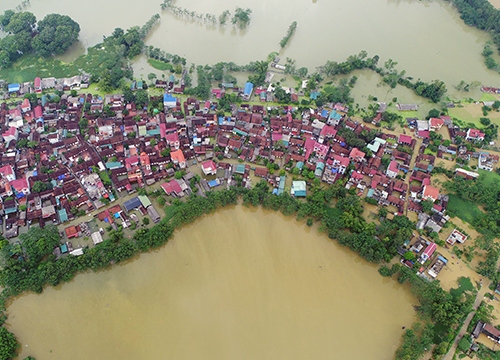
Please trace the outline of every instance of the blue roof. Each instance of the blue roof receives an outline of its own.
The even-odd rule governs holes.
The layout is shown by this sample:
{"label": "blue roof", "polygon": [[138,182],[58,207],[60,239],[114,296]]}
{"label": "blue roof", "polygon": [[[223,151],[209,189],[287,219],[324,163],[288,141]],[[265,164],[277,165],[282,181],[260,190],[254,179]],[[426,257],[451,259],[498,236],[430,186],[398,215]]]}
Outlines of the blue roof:
{"label": "blue roof", "polygon": [[310,94],[310,99],[312,100],[316,100],[318,98],[319,94],[319,92],[315,91],[311,91]]}
{"label": "blue roof", "polygon": [[244,90],[244,94],[246,95],[250,95],[253,89],[253,84],[249,82],[248,81],[245,85]]}
{"label": "blue roof", "polygon": [[105,165],[107,169],[113,169],[123,167],[122,163],[120,162],[107,162]]}
{"label": "blue roof", "polygon": [[58,210],[58,212],[59,218],[61,222],[65,222],[68,221],[68,216],[66,210],[66,209],[62,208],[64,209]]}
{"label": "blue roof", "polygon": [[165,92],[163,101],[166,102],[176,102],[176,98],[171,95],[167,93],[166,94]]}
{"label": "blue roof", "polygon": [[297,163],[295,167],[299,169],[299,171],[300,169],[301,171],[304,166],[304,162],[300,161],[298,162]]}
{"label": "blue roof", "polygon": [[215,187],[219,185],[219,182],[216,180],[212,180],[208,182],[209,187]]}
{"label": "blue roof", "polygon": [[148,130],[147,131],[148,136],[151,136],[160,135],[160,129],[158,128],[154,129]]}
{"label": "blue roof", "polygon": [[134,209],[139,208],[142,204],[139,198],[137,197],[136,197],[122,203],[127,211],[130,211]]}
{"label": "blue roof", "polygon": [[61,252],[64,253],[68,252],[68,248],[66,244],[65,243],[61,245],[60,246]]}
{"label": "blue roof", "polygon": [[20,84],[8,84],[8,91],[11,92],[16,92],[20,90]]}
{"label": "blue roof", "polygon": [[323,111],[322,109],[321,116],[325,118],[328,116],[328,111],[324,109]]}
{"label": "blue roof", "polygon": [[331,119],[340,120],[342,116],[339,114],[334,110],[333,109],[330,113],[329,118]]}
{"label": "blue roof", "polygon": [[278,190],[278,195],[281,195],[284,191],[286,179],[286,176],[281,176],[280,179]]}
{"label": "blue roof", "polygon": [[175,76],[174,75],[170,75],[169,80],[170,82],[174,82],[175,80]]}

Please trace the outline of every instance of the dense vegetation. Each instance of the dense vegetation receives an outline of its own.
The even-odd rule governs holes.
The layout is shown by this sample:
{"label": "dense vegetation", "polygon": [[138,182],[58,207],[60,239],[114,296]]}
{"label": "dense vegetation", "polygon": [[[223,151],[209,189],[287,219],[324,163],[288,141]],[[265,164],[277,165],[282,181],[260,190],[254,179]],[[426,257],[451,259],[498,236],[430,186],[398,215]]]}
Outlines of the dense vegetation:
{"label": "dense vegetation", "polygon": [[293,21],[289,27],[287,31],[287,33],[282,39],[279,44],[280,44],[280,47],[283,48],[287,45],[290,39],[293,35],[295,32],[297,26],[297,22],[295,21]]}
{"label": "dense vegetation", "polygon": [[[480,250],[484,251],[484,259],[479,262],[477,271],[482,275],[491,278],[494,282],[498,280],[498,270],[496,265],[500,255],[500,246],[493,239],[500,237],[500,183],[496,179],[490,180],[485,174],[481,174],[477,180],[470,180],[459,177],[456,177],[451,181],[444,183],[446,189],[457,197],[464,200],[484,207],[485,213],[481,212],[476,212],[474,217],[472,223],[476,230],[484,236],[476,240],[476,244]],[[489,177],[498,176],[493,173],[489,173]]]}
{"label": "dense vegetation", "polygon": [[459,12],[463,21],[467,24],[490,33],[495,44],[500,48],[500,10],[495,9],[488,0],[453,0],[452,2]]}
{"label": "dense vegetation", "polygon": [[78,40],[80,30],[80,26],[73,20],[69,16],[56,14],[49,14],[42,20],[37,23],[35,15],[29,12],[20,12],[16,13],[11,10],[7,10],[0,17],[0,28],[9,34],[0,40],[0,67],[5,68],[10,67],[12,63],[25,54],[32,53],[46,57],[63,53],[74,43]]}
{"label": "dense vegetation", "polygon": [[419,315],[419,322],[415,323],[412,328],[406,330],[401,344],[396,353],[396,359],[418,360],[434,345],[438,345],[433,350],[435,355],[444,355],[455,338],[457,328],[462,324],[463,320],[471,310],[476,292],[469,287],[453,289],[449,292],[444,291],[437,281],[427,281],[416,275],[414,271],[404,266],[397,264],[390,268],[384,266],[379,269],[380,273],[385,276],[391,276],[395,275],[400,283],[409,282],[413,294],[419,301],[420,305],[416,307]]}

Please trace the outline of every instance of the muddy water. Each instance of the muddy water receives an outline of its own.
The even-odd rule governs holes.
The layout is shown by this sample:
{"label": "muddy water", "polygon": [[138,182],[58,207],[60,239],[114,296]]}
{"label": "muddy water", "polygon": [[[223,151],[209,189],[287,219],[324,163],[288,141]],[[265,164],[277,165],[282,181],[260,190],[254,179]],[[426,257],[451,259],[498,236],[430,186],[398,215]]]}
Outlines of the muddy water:
{"label": "muddy water", "polygon": [[402,334],[401,326],[409,326],[414,319],[413,298],[396,282],[381,277],[373,266],[304,225],[275,213],[238,206],[205,218],[176,233],[174,239],[158,251],[140,256],[137,260],[101,273],[80,275],[71,283],[47,289],[40,295],[30,294],[15,300],[8,308],[8,327],[20,338],[22,352],[20,358],[31,355],[39,359],[318,359],[390,359]]}
{"label": "muddy water", "polygon": [[[265,58],[270,52],[279,50],[278,44],[292,21],[298,21],[297,31],[281,56],[295,58],[298,66],[305,66],[312,70],[327,60],[342,61],[349,55],[365,49],[370,55],[379,54],[382,62],[390,58],[399,62],[398,69],[406,70],[408,75],[426,80],[442,79],[451,87],[463,80],[470,82],[476,80],[489,84],[500,85],[500,75],[485,68],[480,53],[489,36],[478,30],[464,25],[458,14],[448,3],[440,1],[386,0],[343,0],[327,1],[293,0],[270,1],[258,0],[250,2],[242,0],[227,1],[221,0],[177,0],[174,5],[203,14],[207,12],[218,15],[225,10],[233,11],[238,6],[253,9],[250,27],[244,31],[235,30],[232,26],[222,29],[180,19],[170,13],[160,11],[160,0],[127,1],[109,0],[87,0],[84,5],[76,0],[31,0],[31,6],[26,8],[41,18],[48,13],[56,12],[71,15],[82,27],[80,42],[86,47],[100,41],[116,27],[126,28],[145,23],[155,12],[162,15],[161,23],[147,39],[148,43],[181,55],[187,58],[188,63],[209,64],[219,61],[234,61],[242,64]],[[19,0],[5,0],[0,3],[0,11],[15,7]]]}

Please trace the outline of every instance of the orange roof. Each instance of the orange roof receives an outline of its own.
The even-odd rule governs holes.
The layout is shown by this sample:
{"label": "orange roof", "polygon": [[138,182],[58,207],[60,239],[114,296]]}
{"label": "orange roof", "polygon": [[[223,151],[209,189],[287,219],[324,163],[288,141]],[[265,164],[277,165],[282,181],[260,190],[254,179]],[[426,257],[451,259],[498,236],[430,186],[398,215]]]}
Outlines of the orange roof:
{"label": "orange roof", "polygon": [[185,158],[183,153],[182,150],[178,150],[171,152],[171,154],[170,155],[172,160],[177,162],[180,163],[185,162]]}
{"label": "orange roof", "polygon": [[439,197],[439,190],[436,188],[432,186],[428,185],[427,184],[424,188],[423,194],[423,198],[432,198],[433,200],[437,200]]}
{"label": "orange roof", "polygon": [[78,231],[77,232],[76,226],[70,226],[65,229],[65,232],[68,238],[72,236],[74,236],[76,235]]}

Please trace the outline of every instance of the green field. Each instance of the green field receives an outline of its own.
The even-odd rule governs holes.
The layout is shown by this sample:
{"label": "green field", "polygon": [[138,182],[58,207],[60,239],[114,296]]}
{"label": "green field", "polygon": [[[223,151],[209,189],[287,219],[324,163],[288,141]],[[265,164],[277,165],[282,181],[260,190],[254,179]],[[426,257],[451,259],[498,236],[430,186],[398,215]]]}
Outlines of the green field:
{"label": "green field", "polygon": [[494,171],[478,170],[478,172],[481,176],[481,179],[484,179],[484,184],[488,186],[493,186],[498,187],[500,184],[500,175],[498,174]]}
{"label": "green field", "polygon": [[471,224],[477,219],[483,215],[483,214],[476,204],[466,200],[464,200],[453,194],[449,194],[449,200],[447,208],[449,211],[453,213],[462,220]]}
{"label": "green field", "polygon": [[169,63],[153,59],[152,60],[151,58],[147,60],[148,64],[149,64],[154,68],[161,71],[172,70],[173,68],[173,66]]}

